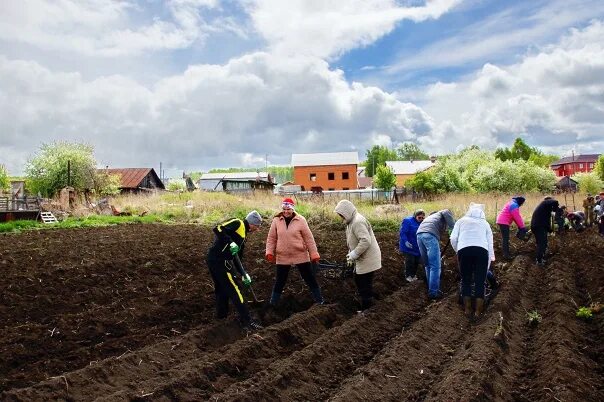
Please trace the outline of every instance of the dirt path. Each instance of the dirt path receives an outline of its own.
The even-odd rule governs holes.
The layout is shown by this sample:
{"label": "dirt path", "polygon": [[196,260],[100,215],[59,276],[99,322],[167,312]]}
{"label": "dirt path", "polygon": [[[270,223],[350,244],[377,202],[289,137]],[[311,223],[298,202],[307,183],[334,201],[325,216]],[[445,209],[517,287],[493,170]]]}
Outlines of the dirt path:
{"label": "dirt path", "polygon": [[[243,333],[232,319],[214,321],[213,291],[202,257],[212,239],[202,227],[190,226],[137,225],[98,229],[36,232],[1,237],[0,266],[5,274],[0,279],[0,323],[3,333],[0,344],[0,399],[20,401],[45,400],[340,400],[478,400],[543,401],[604,400],[603,375],[602,312],[590,323],[575,318],[577,308],[603,299],[604,242],[590,233],[568,235],[561,246],[557,237],[550,248],[556,252],[545,271],[533,265],[528,245],[519,245],[520,255],[511,263],[497,263],[496,270],[502,285],[482,322],[469,325],[457,303],[455,258],[449,254],[442,277],[446,297],[437,303],[427,301],[422,282],[406,285],[399,276],[403,258],[395,252],[397,233],[378,234],[385,261],[374,285],[381,298],[365,315],[357,315],[353,281],[321,279],[328,305],[315,307],[302,281],[292,272],[281,306],[276,310],[252,309],[267,327],[256,334]],[[256,292],[264,298],[271,292],[273,270],[263,259],[264,232],[251,239],[246,250],[246,265],[255,280]],[[338,261],[344,257],[344,233],[331,230],[314,230],[322,256]],[[528,311],[537,311],[543,319],[536,327],[527,324]]]}

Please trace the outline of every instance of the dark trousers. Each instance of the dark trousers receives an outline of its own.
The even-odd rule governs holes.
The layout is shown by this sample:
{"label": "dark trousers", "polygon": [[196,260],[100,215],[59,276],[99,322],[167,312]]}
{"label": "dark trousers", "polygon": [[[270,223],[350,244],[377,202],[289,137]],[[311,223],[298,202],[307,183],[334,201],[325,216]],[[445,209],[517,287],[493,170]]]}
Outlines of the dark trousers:
{"label": "dark trousers", "polygon": [[421,256],[416,256],[411,254],[405,253],[404,252],[405,258],[405,277],[409,277],[409,276],[413,277],[416,276],[417,272],[418,265],[421,259]]}
{"label": "dark trousers", "polygon": [[547,236],[548,232],[546,228],[538,227],[531,227],[532,232],[534,233],[537,246],[536,254],[536,258],[538,261],[542,261],[545,255],[546,250],[548,241]]}
{"label": "dark trousers", "polygon": [[367,309],[373,305],[373,288],[372,286],[374,274],[375,271],[364,274],[355,274],[354,279],[359,295],[361,299],[361,310]]}
{"label": "dark trousers", "polygon": [[214,283],[214,289],[216,300],[216,308],[217,318],[227,318],[229,307],[228,302],[231,301],[235,307],[238,313],[240,322],[244,325],[250,322],[250,314],[245,302],[240,286],[236,280],[230,266],[231,261],[219,260],[207,258],[207,262],[212,279]]}
{"label": "dark trousers", "polygon": [[472,284],[474,287],[474,294],[476,298],[484,298],[485,280],[486,279],[489,261],[488,251],[481,247],[472,246],[468,247],[464,247],[458,251],[458,258],[462,283],[462,297],[468,297],[472,296]]}
{"label": "dark trousers", "polygon": [[[289,265],[277,265],[275,283],[273,289],[273,294],[271,298],[271,303],[276,303],[280,297],[286,284],[291,266]],[[314,296],[315,289],[320,289],[312,269],[311,261],[299,264],[295,265],[297,268],[302,278],[310,289]]]}
{"label": "dark trousers", "polygon": [[510,249],[509,245],[510,233],[510,225],[498,224],[501,233],[502,239],[502,251],[503,255],[506,259],[510,257]]}

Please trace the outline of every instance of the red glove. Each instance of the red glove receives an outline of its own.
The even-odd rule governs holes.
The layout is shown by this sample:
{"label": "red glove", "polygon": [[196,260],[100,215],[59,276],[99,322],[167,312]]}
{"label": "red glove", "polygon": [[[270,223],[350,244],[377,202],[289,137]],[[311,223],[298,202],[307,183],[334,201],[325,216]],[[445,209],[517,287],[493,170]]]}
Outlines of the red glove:
{"label": "red glove", "polygon": [[268,262],[273,263],[275,260],[274,256],[271,254],[266,254],[266,256],[265,257]]}
{"label": "red glove", "polygon": [[314,263],[319,263],[320,259],[320,257],[318,256],[316,257],[311,259],[311,262]]}

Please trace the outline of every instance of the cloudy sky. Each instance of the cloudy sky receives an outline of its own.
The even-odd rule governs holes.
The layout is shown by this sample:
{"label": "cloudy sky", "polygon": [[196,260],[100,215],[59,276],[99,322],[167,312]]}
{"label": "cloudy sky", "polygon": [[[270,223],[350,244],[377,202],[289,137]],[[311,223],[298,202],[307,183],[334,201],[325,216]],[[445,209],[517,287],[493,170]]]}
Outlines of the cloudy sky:
{"label": "cloudy sky", "polygon": [[190,171],[233,166],[257,167],[289,163],[291,153],[357,151],[361,157],[374,144],[393,146],[413,140],[429,153],[440,154],[473,144],[490,149],[511,144],[518,135],[534,146],[562,155],[604,152],[604,0],[163,0],[0,0],[0,162],[13,174],[21,173],[26,162],[43,144],[59,140],[92,143],[99,165],[115,167],[166,167]]}

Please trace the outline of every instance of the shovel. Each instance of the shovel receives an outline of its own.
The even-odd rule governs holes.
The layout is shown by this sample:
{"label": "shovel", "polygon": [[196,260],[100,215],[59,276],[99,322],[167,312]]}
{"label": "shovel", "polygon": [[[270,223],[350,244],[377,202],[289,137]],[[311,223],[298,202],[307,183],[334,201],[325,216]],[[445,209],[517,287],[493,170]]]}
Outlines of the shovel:
{"label": "shovel", "polygon": [[[235,264],[242,278],[246,276],[247,274],[240,259],[238,254],[235,254],[234,257]],[[251,285],[251,284],[248,286],[243,286],[248,289],[249,289],[252,296],[253,300],[247,302],[253,304],[258,305],[262,304],[265,301],[263,300],[258,299]]]}

